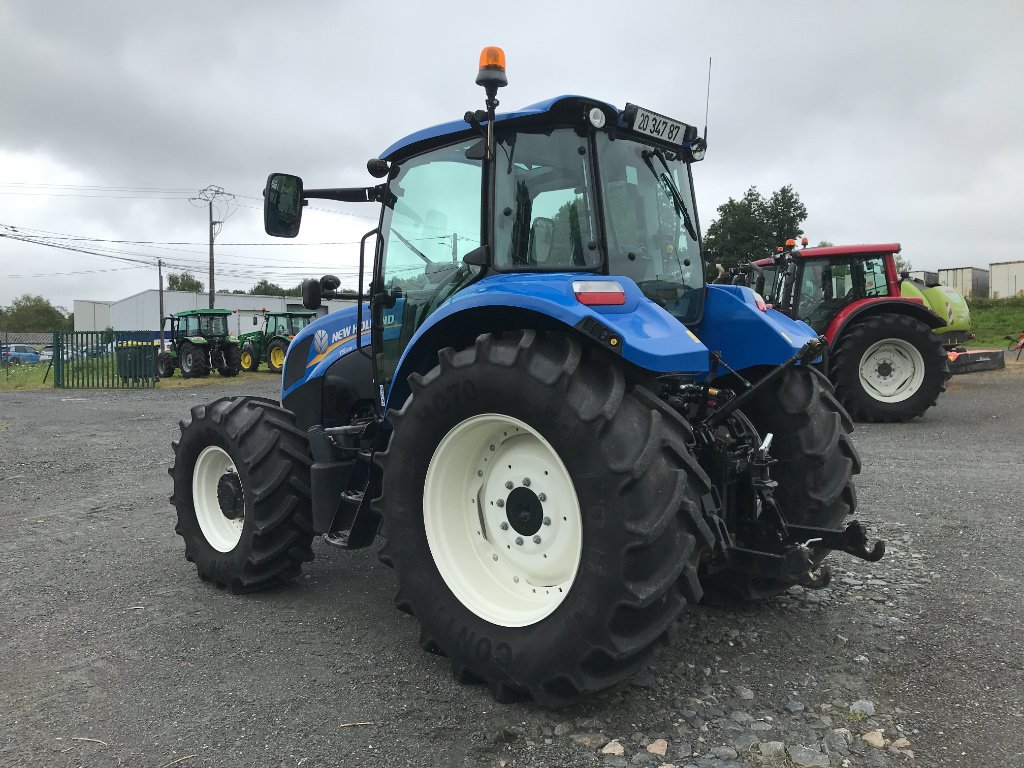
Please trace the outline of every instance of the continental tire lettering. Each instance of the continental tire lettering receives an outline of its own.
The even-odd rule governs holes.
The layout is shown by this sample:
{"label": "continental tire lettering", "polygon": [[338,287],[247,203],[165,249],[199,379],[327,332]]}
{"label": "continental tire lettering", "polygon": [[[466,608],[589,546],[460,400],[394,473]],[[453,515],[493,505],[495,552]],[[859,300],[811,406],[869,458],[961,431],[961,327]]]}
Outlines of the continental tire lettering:
{"label": "continental tire lettering", "polygon": [[491,658],[491,641],[486,637],[481,637],[475,644],[474,649],[476,657],[481,661],[489,661]]}
{"label": "continental tire lettering", "polygon": [[442,391],[435,394],[430,402],[434,410],[441,413],[445,413],[457,403],[464,399],[471,401],[477,399],[477,391],[476,386],[473,381],[467,379],[460,384],[456,383],[451,384]]}
{"label": "continental tire lettering", "polygon": [[494,649],[494,659],[497,664],[502,667],[510,666],[513,657],[512,650],[509,644],[505,642],[498,642]]}

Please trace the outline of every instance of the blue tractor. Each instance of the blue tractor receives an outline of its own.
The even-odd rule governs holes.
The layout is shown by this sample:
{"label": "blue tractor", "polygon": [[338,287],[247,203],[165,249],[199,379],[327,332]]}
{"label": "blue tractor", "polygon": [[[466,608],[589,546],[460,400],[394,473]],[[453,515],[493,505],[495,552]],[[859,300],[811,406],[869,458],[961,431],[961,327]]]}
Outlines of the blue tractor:
{"label": "blue tractor", "polygon": [[[497,115],[497,89],[506,84],[503,52],[487,48],[476,80],[486,91],[486,109],[405,137],[367,165],[377,184],[354,188],[306,189],[298,176],[271,174],[265,192],[265,227],[271,235],[295,237],[307,199],[362,201],[379,207],[371,272],[357,305],[319,318],[293,338],[284,364],[281,402],[232,396],[193,408],[174,447],[174,503],[186,553],[201,577],[236,592],[258,590],[296,577],[316,535],[352,550],[383,540],[379,556],[397,575],[396,607],[419,620],[421,647],[448,657],[457,680],[484,682],[499,700],[526,697],[554,706],[606,688],[637,671],[689,602],[756,598],[796,586],[823,587],[830,577],[824,556],[836,549],[873,561],[885,551],[851,516],[857,505],[852,477],[860,468],[849,419],[816,366],[826,346],[808,326],[772,310],[747,286],[707,285],[690,169],[706,152],[697,128],[640,107],[567,95]],[[340,280],[329,275],[303,285],[307,309],[336,294]]]}

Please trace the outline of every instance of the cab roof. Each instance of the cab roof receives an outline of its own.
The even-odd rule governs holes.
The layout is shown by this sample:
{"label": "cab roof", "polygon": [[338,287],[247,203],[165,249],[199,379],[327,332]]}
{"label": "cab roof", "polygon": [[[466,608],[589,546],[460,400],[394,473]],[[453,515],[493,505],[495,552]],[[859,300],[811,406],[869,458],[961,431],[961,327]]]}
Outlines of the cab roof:
{"label": "cab roof", "polygon": [[233,311],[225,309],[215,309],[207,308],[205,309],[197,309],[181,311],[175,314],[176,317],[181,317],[197,315],[231,315]]}
{"label": "cab roof", "polygon": [[[791,253],[800,258],[816,258],[856,254],[883,253],[898,253],[902,250],[900,243],[886,243],[882,244],[864,244],[818,247],[812,247],[800,249],[793,249]],[[767,257],[753,261],[756,266],[766,266],[774,263],[774,257]]]}
{"label": "cab roof", "polygon": [[[579,114],[576,108],[598,106],[604,109],[608,118],[621,122],[620,112],[616,107],[604,101],[576,95],[562,95],[526,106],[514,112],[498,113],[495,118],[495,123],[548,116],[556,118],[565,113]],[[457,120],[426,128],[411,134],[394,143],[381,154],[379,158],[389,161],[411,154],[432,144],[443,144],[464,134],[467,138],[479,135],[465,120]]]}

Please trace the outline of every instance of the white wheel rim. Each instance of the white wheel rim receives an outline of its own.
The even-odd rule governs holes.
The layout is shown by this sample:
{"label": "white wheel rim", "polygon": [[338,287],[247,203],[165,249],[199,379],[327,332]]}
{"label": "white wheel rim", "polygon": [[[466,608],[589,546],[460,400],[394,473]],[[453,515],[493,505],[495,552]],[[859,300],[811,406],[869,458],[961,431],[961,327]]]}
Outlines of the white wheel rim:
{"label": "white wheel rim", "polygon": [[887,403],[897,403],[912,397],[921,387],[925,374],[924,360],[919,350],[910,343],[900,339],[889,338],[879,341],[868,348],[862,357],[859,368],[859,379],[864,390],[875,399]]}
{"label": "white wheel rim", "polygon": [[198,523],[208,543],[217,551],[228,552],[234,549],[240,539],[244,523],[244,518],[231,519],[225,516],[219,503],[217,490],[220,479],[227,471],[237,475],[237,470],[230,456],[219,446],[209,446],[200,453],[195,465],[193,476],[193,501]]}
{"label": "white wheel rim", "polygon": [[572,480],[555,449],[535,430],[520,420],[501,414],[483,414],[467,419],[451,429],[434,451],[425,478],[423,505],[426,537],[434,563],[448,587],[466,608],[490,623],[509,628],[532,625],[554,612],[567,596],[579,567],[582,548],[582,515]]}

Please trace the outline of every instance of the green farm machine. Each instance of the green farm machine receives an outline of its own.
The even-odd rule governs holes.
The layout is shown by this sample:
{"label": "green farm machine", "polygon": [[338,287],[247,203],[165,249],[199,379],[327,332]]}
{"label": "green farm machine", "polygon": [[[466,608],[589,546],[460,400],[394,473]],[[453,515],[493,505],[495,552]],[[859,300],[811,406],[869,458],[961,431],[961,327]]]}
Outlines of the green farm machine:
{"label": "green farm machine", "polygon": [[240,369],[240,349],[237,337],[229,333],[227,320],[233,312],[225,309],[198,309],[185,311],[163,318],[163,328],[170,331],[170,347],[160,352],[157,359],[157,369],[159,378],[167,378],[173,376],[175,368],[180,368],[183,378],[207,377],[214,368],[221,376],[230,377],[236,376]]}
{"label": "green farm machine", "polygon": [[[259,329],[239,336],[239,342],[241,349],[241,370],[248,372],[257,370],[263,361],[273,373],[280,373],[285,361],[286,353],[291,340],[317,316],[317,311],[298,311],[274,312],[263,311],[262,324]],[[260,317],[253,318],[253,325],[260,325]]]}

